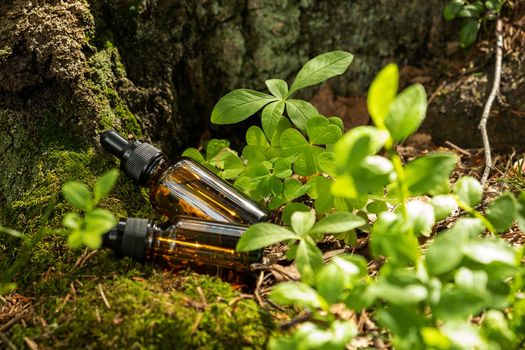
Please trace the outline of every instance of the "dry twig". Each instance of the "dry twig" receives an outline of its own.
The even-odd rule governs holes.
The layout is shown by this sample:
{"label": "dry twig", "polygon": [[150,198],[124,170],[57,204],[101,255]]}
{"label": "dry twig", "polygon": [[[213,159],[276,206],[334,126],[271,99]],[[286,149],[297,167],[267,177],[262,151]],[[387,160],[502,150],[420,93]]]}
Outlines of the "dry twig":
{"label": "dry twig", "polygon": [[485,152],[485,168],[480,182],[484,185],[487,180],[492,166],[492,162],[490,144],[487,132],[487,123],[493,102],[496,97],[499,90],[501,76],[501,72],[503,49],[502,21],[499,17],[496,24],[496,52],[495,75],[491,91],[485,105],[481,119],[478,127],[481,133],[483,143]]}

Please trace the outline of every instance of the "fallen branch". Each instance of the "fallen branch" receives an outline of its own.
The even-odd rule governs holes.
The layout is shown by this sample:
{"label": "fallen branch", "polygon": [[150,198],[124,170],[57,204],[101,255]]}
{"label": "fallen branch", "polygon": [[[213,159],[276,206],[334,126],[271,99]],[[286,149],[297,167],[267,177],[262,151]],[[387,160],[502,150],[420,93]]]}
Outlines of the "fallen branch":
{"label": "fallen branch", "polygon": [[496,53],[495,72],[492,89],[486,102],[480,122],[478,127],[481,133],[485,155],[485,168],[480,182],[484,185],[488,178],[492,165],[491,149],[487,131],[487,123],[494,99],[495,99],[499,90],[501,76],[501,72],[503,49],[502,21],[499,17],[496,23]]}

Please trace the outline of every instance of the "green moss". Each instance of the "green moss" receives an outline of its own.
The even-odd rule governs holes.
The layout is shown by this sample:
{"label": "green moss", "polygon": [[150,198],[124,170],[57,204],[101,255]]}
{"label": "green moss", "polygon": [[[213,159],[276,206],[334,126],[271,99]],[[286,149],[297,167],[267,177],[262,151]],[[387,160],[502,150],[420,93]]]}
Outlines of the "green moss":
{"label": "green moss", "polygon": [[[39,323],[26,327],[18,325],[12,329],[12,341],[17,345],[23,345],[25,336],[29,336],[37,343],[54,349],[71,348],[126,348],[149,349],[159,348],[174,349],[221,349],[262,348],[272,327],[267,314],[261,313],[253,300],[238,299],[239,293],[232,290],[229,285],[214,278],[199,275],[177,276],[167,273],[154,272],[151,276],[135,275],[133,279],[119,275],[100,277],[85,277],[75,284],[75,295],[70,295],[66,301],[62,298],[58,298],[40,307],[48,309],[48,324],[46,328]],[[203,288],[206,299],[187,291],[198,287]],[[107,299],[109,307],[103,302],[101,289]],[[136,274],[135,269],[129,275]]]}
{"label": "green moss", "polygon": [[122,65],[118,49],[107,39],[103,46],[89,59],[90,75],[86,83],[89,88],[94,94],[97,102],[99,122],[101,130],[114,129],[128,133],[132,133],[138,137],[142,136],[142,130],[137,120],[136,116],[132,114],[116,90],[115,86],[115,82],[122,80],[126,80],[126,68]]}

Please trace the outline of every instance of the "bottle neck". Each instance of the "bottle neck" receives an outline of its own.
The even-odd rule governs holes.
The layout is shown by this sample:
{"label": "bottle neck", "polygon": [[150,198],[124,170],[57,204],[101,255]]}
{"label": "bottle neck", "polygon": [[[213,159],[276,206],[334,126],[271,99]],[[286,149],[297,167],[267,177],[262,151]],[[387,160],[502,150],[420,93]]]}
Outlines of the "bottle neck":
{"label": "bottle neck", "polygon": [[158,183],[159,179],[164,173],[166,171],[170,164],[163,155],[154,162],[149,166],[145,173],[144,179],[145,177],[144,185],[151,188],[153,186]]}

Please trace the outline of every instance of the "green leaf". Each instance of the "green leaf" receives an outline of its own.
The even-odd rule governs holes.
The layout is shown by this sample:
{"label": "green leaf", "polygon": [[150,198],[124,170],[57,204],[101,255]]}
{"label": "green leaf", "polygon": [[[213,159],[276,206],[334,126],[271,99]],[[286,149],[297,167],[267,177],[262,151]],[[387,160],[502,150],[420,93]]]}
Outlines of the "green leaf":
{"label": "green leaf", "polygon": [[64,226],[71,229],[76,230],[80,229],[82,220],[78,214],[69,212],[64,217],[62,222],[63,226]]}
{"label": "green leaf", "polygon": [[[5,233],[14,237],[21,238],[25,236],[20,232],[13,229],[8,228],[1,225],[0,226],[0,232],[1,232]],[[3,294],[1,293],[0,293],[1,296]]]}
{"label": "green leaf", "polygon": [[475,261],[487,265],[493,263],[499,263],[512,266],[519,266],[519,262],[515,250],[506,242],[500,239],[482,239],[484,240],[473,241],[468,244],[462,246],[461,248],[466,256]]}
{"label": "green leaf", "polygon": [[339,173],[345,172],[350,169],[357,168],[360,161],[364,159],[367,156],[377,153],[383,146],[388,137],[388,133],[371,126],[358,126],[349,131],[336,143],[334,151],[336,165]]}
{"label": "green leaf", "polygon": [[79,209],[88,210],[91,205],[91,194],[88,187],[84,184],[77,182],[67,182],[62,188],[62,193],[64,197],[70,204]]}
{"label": "green leaf", "polygon": [[369,203],[366,207],[366,211],[369,213],[378,214],[380,213],[388,210],[388,206],[387,205],[384,201],[380,200],[376,200]]}
{"label": "green leaf", "polygon": [[95,201],[97,202],[108,194],[115,185],[119,175],[119,169],[111,169],[99,178],[96,184],[94,189]]}
{"label": "green leaf", "polygon": [[337,320],[332,323],[331,327],[333,335],[332,334],[330,345],[334,345],[329,349],[344,349],[351,340],[352,338],[356,337],[358,333],[356,325],[353,321],[347,321]]}
{"label": "green leaf", "polygon": [[302,68],[297,75],[295,80],[290,89],[289,94],[293,93],[299,89],[320,83],[332,77],[343,74],[351,63],[353,59],[353,55],[344,51],[334,51],[322,54],[308,61]]}
{"label": "green leaf", "polygon": [[292,178],[290,178],[285,180],[284,185],[284,196],[287,201],[291,201],[303,195],[308,191],[309,187],[309,185],[302,185],[300,181],[296,179]]}
{"label": "green leaf", "polygon": [[464,4],[464,0],[451,0],[445,5],[443,13],[445,19],[448,21],[452,20],[457,17],[462,9]]}
{"label": "green leaf", "polygon": [[301,236],[307,235],[314,224],[316,219],[314,213],[309,211],[305,212],[298,211],[293,213],[291,217],[291,224],[294,232]]}
{"label": "green leaf", "polygon": [[[451,349],[490,349],[494,346],[490,346],[481,336],[479,331],[479,327],[472,324],[470,322],[466,323],[462,320],[458,320],[457,322],[450,321],[445,323],[442,328],[442,331],[448,338],[452,342]],[[459,304],[461,301],[461,295],[458,299]],[[443,305],[446,309],[446,304]]]}
{"label": "green leaf", "polygon": [[350,288],[352,284],[356,283],[362,278],[367,276],[367,265],[368,263],[364,257],[360,255],[355,255],[346,254],[333,257],[331,262],[337,266],[342,272],[342,274],[345,278],[345,288]]}
{"label": "green leaf", "polygon": [[[117,220],[115,216],[109,211],[105,209],[98,208],[86,214],[85,219],[85,227],[84,231],[87,233],[100,236],[110,230],[117,225]],[[101,248],[99,246],[97,247],[89,246],[90,248],[95,249]],[[91,241],[94,242],[95,238]]]}
{"label": "green leaf", "polygon": [[245,166],[242,160],[238,157],[236,153],[230,150],[221,154],[221,161],[223,162],[223,166],[222,177],[225,179],[235,179],[241,174],[245,171]]}
{"label": "green leaf", "polygon": [[230,144],[231,143],[227,140],[223,139],[212,139],[207,142],[206,147],[206,158],[208,161],[212,161],[222,150],[228,148]]}
{"label": "green leaf", "polygon": [[[322,254],[318,247],[305,241],[306,240],[301,240],[298,246],[295,258],[295,262],[299,271],[301,275],[301,280],[308,284],[313,284],[315,281],[315,275],[318,270],[322,267],[323,263],[323,259]],[[293,215],[300,214],[298,212]],[[292,221],[293,223],[293,216]]]}
{"label": "green leaf", "polygon": [[399,74],[397,65],[393,64],[389,64],[382,69],[374,79],[368,91],[367,102],[368,110],[373,121],[376,126],[381,127],[384,125],[384,118],[388,115],[389,109],[396,96],[398,88]]}
{"label": "green leaf", "polygon": [[479,29],[480,29],[480,21],[476,19],[467,19],[462,25],[460,30],[459,37],[460,46],[463,48],[466,48],[472,45],[476,41]]}
{"label": "green leaf", "polygon": [[485,227],[479,219],[464,218],[458,220],[451,228],[439,234],[430,245],[426,252],[425,259],[428,271],[432,275],[440,275],[448,272],[454,269],[463,260],[464,253],[461,247],[467,245],[470,240],[483,232]]}
{"label": "green leaf", "polygon": [[337,142],[341,138],[342,134],[341,130],[338,125],[331,124],[329,120],[321,115],[311,117],[306,124],[307,133],[309,140],[312,145],[322,145],[331,144]]}
{"label": "green leaf", "polygon": [[521,232],[525,232],[525,190],[523,193],[522,191],[518,197],[518,201],[516,209],[517,220],[519,228],[523,231]]}
{"label": "green leaf", "polygon": [[[271,139],[270,140],[271,145],[275,148],[279,148],[280,146],[280,139],[283,132],[291,128],[291,123],[289,119],[285,117],[281,117],[278,121],[277,125],[273,131],[273,135]],[[263,125],[263,129],[266,131]]]}
{"label": "green leaf", "polygon": [[480,17],[484,9],[483,4],[478,4],[474,3],[472,4],[468,4],[463,6],[461,10],[458,14],[458,17],[463,18],[469,18],[471,19]]}
{"label": "green leaf", "polygon": [[457,288],[455,289],[447,289],[443,291],[438,304],[433,307],[433,310],[437,318],[445,321],[456,320],[462,320],[469,316],[478,314],[486,304],[487,302],[486,298],[478,293],[471,291]]}
{"label": "green leaf", "polygon": [[195,148],[188,148],[182,153],[182,157],[187,157],[196,161],[201,164],[207,163],[204,157],[200,151]]}
{"label": "green leaf", "polygon": [[324,151],[320,152],[317,158],[317,163],[320,171],[324,173],[333,177],[335,177],[336,172],[335,157],[334,152]]}
{"label": "green leaf", "polygon": [[81,247],[83,242],[83,236],[81,231],[79,230],[75,230],[69,235],[68,240],[68,246],[73,249],[77,249]]}
{"label": "green leaf", "polygon": [[297,128],[303,132],[306,132],[306,128],[307,122],[311,117],[319,115],[319,113],[313,105],[308,102],[301,100],[295,99],[291,99],[286,101],[286,110],[289,117],[292,122]]}
{"label": "green leaf", "polygon": [[516,218],[517,214],[517,204],[515,199],[513,195],[509,193],[504,193],[492,202],[487,209],[486,214],[487,219],[490,221],[498,233],[504,232],[509,229],[512,224]]}
{"label": "green leaf", "polygon": [[434,195],[438,194],[449,193],[448,180],[457,163],[457,156],[449,153],[432,153],[416,159],[408,163],[405,168],[406,180],[410,193],[415,196],[427,194]]}
{"label": "green leaf", "polygon": [[456,183],[454,189],[454,193],[459,197],[460,201],[472,207],[476,206],[480,202],[482,198],[483,191],[482,186],[479,181],[474,178],[470,176],[462,176]]}
{"label": "green leaf", "polygon": [[280,226],[268,223],[259,223],[249,227],[245,233],[241,237],[237,244],[236,250],[239,252],[251,251],[263,248],[279,242],[300,238],[293,232]]}
{"label": "green leaf", "polygon": [[283,305],[297,305],[313,309],[319,308],[321,307],[326,308],[326,301],[323,300],[314,289],[303,283],[297,282],[283,282],[276,285],[272,290],[270,294],[270,299],[276,303]]}
{"label": "green leaf", "polygon": [[413,233],[416,235],[423,235],[429,237],[433,227],[435,218],[434,209],[432,205],[419,200],[412,200],[407,203],[406,207],[410,221],[413,226]]}
{"label": "green leaf", "polygon": [[435,220],[437,221],[442,220],[450,216],[454,212],[458,209],[458,205],[455,199],[450,195],[436,195],[431,199],[430,203],[434,208]]}
{"label": "green leaf", "polygon": [[258,146],[262,146],[263,148],[267,148],[270,146],[262,129],[257,126],[252,126],[247,130],[246,137],[246,141],[248,145]]}
{"label": "green leaf", "polygon": [[291,166],[291,162],[289,159],[283,158],[279,158],[275,160],[275,161],[273,169],[273,175],[278,178],[285,179],[291,176],[292,175]]}
{"label": "green leaf", "polygon": [[376,297],[384,300],[391,304],[396,305],[415,304],[425,299],[428,293],[426,288],[422,285],[413,271],[400,269],[391,274],[380,276],[376,283],[371,285],[367,291]]}
{"label": "green leaf", "polygon": [[261,121],[262,127],[266,136],[268,140],[272,141],[278,127],[280,120],[284,118],[283,115],[285,105],[285,101],[280,101],[276,102],[273,102],[267,105],[263,110],[261,117]]}
{"label": "green leaf", "polygon": [[481,328],[483,332],[487,338],[495,341],[499,345],[501,349],[509,349],[516,348],[517,342],[517,336],[511,327],[511,321],[507,321],[507,319],[504,313],[498,310],[489,310],[484,314],[483,321]]}
{"label": "green leaf", "polygon": [[269,90],[274,96],[279,98],[280,99],[285,99],[288,95],[288,87],[287,83],[283,80],[279,79],[269,79],[271,80],[266,80],[265,83]]}
{"label": "green leaf", "polygon": [[102,236],[98,234],[95,232],[85,232],[82,236],[82,243],[89,248],[94,250],[95,249],[99,249],[102,245],[102,240],[103,242]]}
{"label": "green leaf", "polygon": [[331,116],[333,117],[328,117],[329,122],[334,125],[338,126],[340,129],[342,134],[344,131],[344,123],[342,119],[336,116]]}
{"label": "green leaf", "polygon": [[330,304],[334,304],[340,300],[345,286],[344,275],[342,270],[338,266],[333,263],[330,263],[323,266],[319,271],[316,276],[316,289],[321,296]]}
{"label": "green leaf", "polygon": [[287,225],[291,225],[291,217],[293,213],[298,212],[308,212],[310,211],[310,207],[302,203],[301,203],[292,202],[287,204],[284,208],[282,215],[283,222]]}
{"label": "green leaf", "polygon": [[284,155],[295,155],[299,154],[304,151],[305,148],[310,146],[304,137],[298,130],[290,128],[283,131],[281,135],[280,142],[284,151]]}
{"label": "green leaf", "polygon": [[317,212],[321,213],[325,213],[331,210],[335,206],[334,199],[335,198],[332,194],[330,190],[333,180],[330,179],[323,176],[313,176],[309,178],[307,183],[310,187],[308,194],[310,198],[314,199],[314,205]]}
{"label": "green leaf", "polygon": [[427,104],[427,100],[424,87],[420,84],[415,84],[410,86],[401,92],[390,105],[389,112],[385,119],[385,124],[395,142],[399,142],[405,139],[417,130],[424,119],[426,114]]}
{"label": "green leaf", "polygon": [[303,150],[297,157],[294,162],[293,168],[295,173],[302,176],[310,176],[320,172],[319,167],[317,163],[317,159],[322,152],[325,152],[323,148],[316,146],[309,145],[303,149]]}
{"label": "green leaf", "polygon": [[372,252],[375,257],[384,256],[388,258],[390,263],[400,266],[404,266],[408,264],[413,264],[417,261],[419,244],[415,236],[409,234],[409,224],[401,217],[400,213],[382,212],[378,217],[373,227],[371,237],[371,246]]}
{"label": "green leaf", "polygon": [[211,119],[212,123],[217,124],[233,124],[244,120],[257,112],[261,108],[267,104],[278,99],[273,96],[249,89],[238,89],[232,91],[221,98],[215,106],[212,112]]}
{"label": "green leaf", "polygon": [[337,233],[349,231],[364,225],[367,223],[363,218],[348,212],[336,212],[326,216],[322,219],[316,223],[310,231],[310,234],[321,233]]}

